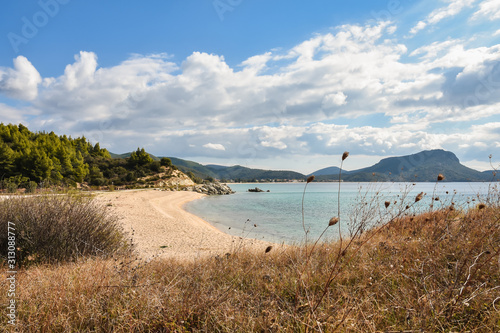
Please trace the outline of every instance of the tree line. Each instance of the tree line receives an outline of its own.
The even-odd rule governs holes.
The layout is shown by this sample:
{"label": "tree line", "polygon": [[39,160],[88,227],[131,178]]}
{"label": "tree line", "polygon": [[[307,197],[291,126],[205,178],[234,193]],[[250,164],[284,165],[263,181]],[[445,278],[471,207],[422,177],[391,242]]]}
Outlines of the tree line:
{"label": "tree line", "polygon": [[0,188],[13,191],[19,187],[32,191],[38,187],[47,187],[56,185],[67,186],[76,186],[78,182],[97,186],[118,185],[128,185],[136,183],[139,178],[160,172],[163,167],[172,167],[171,162],[167,157],[155,162],[143,148],[133,152],[129,158],[112,159],[108,150],[99,147],[99,143],[92,144],[83,136],[74,139],[65,135],[57,135],[53,132],[32,132],[23,124],[16,125],[0,123]]}

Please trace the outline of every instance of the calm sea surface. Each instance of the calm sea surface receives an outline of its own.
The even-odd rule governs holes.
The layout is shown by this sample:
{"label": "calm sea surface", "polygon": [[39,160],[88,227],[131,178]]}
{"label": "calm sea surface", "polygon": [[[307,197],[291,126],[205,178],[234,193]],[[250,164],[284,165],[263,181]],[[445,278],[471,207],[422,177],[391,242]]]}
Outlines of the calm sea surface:
{"label": "calm sea surface", "polygon": [[[339,183],[318,183],[312,182],[307,185],[304,201],[304,225],[302,221],[302,199],[305,183],[271,183],[249,184],[229,184],[236,194],[224,196],[209,196],[187,203],[185,209],[209,222],[219,229],[230,234],[245,237],[263,239],[276,242],[302,242],[305,238],[305,228],[309,239],[316,239],[326,227],[331,217],[339,216],[339,208],[338,199]],[[456,208],[469,208],[486,201],[489,192],[495,192],[494,184],[486,183],[450,183],[442,182],[438,184],[429,183],[340,183],[340,205],[341,233],[348,234],[351,227],[364,220],[374,223],[389,219],[407,206],[405,213],[410,214],[430,210],[433,203],[433,209],[450,206],[453,202]],[[325,235],[329,238],[338,238],[338,225],[328,229]],[[415,196],[422,191],[426,194],[421,201],[415,204]],[[257,187],[270,192],[252,193],[246,190]],[[385,201],[392,203],[385,209]],[[432,200],[433,197],[440,200]]]}

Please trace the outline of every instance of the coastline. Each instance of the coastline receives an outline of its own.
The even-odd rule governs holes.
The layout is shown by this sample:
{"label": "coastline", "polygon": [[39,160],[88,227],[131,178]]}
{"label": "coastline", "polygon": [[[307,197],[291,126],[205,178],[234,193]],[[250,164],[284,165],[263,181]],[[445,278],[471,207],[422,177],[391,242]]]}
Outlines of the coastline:
{"label": "coastline", "polygon": [[141,190],[135,191],[126,191],[105,192],[97,194],[97,198],[115,214],[119,217],[119,221],[132,240],[139,255],[144,258],[170,258],[186,260],[191,260],[207,256],[220,256],[226,253],[233,253],[243,247],[263,251],[271,243],[253,239],[246,239],[224,233],[203,219],[183,209],[184,205],[191,201],[203,198],[204,194],[186,191],[171,191]]}

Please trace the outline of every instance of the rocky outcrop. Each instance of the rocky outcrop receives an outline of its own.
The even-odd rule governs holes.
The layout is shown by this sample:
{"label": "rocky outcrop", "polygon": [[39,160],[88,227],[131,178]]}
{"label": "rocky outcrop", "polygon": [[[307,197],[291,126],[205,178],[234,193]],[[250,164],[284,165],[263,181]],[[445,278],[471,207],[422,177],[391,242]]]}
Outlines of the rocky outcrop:
{"label": "rocky outcrop", "polygon": [[[261,192],[265,192],[265,191],[257,187],[249,189],[248,188],[248,192],[256,192],[260,193]],[[268,189],[267,192],[270,192]]]}
{"label": "rocky outcrop", "polygon": [[225,184],[216,183],[213,183],[209,184],[205,184],[197,185],[190,187],[184,189],[186,190],[190,190],[196,192],[205,194],[210,195],[224,195],[231,194],[235,193],[230,187]]}
{"label": "rocky outcrop", "polygon": [[152,185],[157,188],[161,188],[167,190],[175,190],[187,186],[194,186],[195,184],[192,179],[185,174],[179,170],[171,168],[163,168],[163,171],[154,175],[150,176],[143,177],[138,179],[139,181],[143,181],[145,184]]}
{"label": "rocky outcrop", "polygon": [[161,179],[156,186],[167,187],[190,186],[192,186],[195,184],[187,175],[178,170],[173,170],[170,175],[170,178],[165,179]]}

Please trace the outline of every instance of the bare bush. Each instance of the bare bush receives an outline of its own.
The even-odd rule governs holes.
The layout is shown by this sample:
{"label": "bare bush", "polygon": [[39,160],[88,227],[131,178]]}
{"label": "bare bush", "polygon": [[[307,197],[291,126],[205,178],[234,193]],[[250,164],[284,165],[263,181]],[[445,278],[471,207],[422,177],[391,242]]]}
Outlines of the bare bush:
{"label": "bare bush", "polygon": [[[50,263],[74,260],[80,257],[89,255],[106,256],[119,251],[124,251],[129,245],[116,217],[110,214],[106,208],[87,195],[67,194],[63,195],[49,195],[8,197],[0,202],[0,229],[7,230],[7,222],[14,223],[16,232],[17,262],[21,265],[41,262]],[[7,248],[7,233],[1,232],[0,237],[0,252],[5,259]]]}

